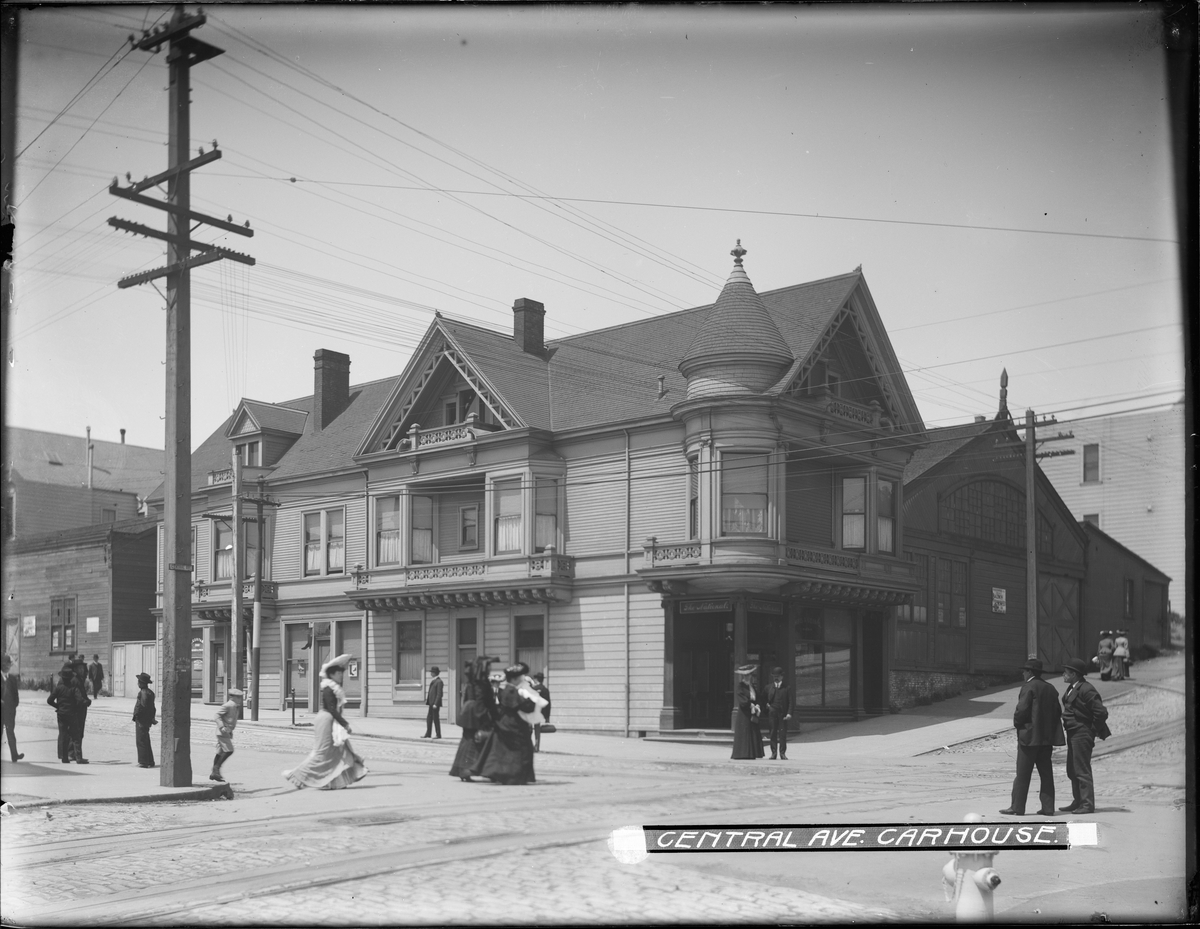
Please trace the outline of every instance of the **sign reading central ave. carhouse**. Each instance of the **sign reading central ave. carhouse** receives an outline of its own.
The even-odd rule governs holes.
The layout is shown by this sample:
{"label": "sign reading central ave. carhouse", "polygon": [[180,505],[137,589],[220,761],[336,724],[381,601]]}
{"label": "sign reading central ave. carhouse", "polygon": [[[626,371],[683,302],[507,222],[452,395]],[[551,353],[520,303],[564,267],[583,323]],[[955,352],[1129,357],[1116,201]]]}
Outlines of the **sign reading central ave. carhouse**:
{"label": "sign reading central ave. carhouse", "polygon": [[1011,849],[1067,849],[1071,847],[1071,829],[1067,822],[1043,823],[965,824],[961,823],[923,824],[798,825],[728,826],[643,826],[647,851],[652,853],[766,851],[903,851],[912,850],[977,851]]}

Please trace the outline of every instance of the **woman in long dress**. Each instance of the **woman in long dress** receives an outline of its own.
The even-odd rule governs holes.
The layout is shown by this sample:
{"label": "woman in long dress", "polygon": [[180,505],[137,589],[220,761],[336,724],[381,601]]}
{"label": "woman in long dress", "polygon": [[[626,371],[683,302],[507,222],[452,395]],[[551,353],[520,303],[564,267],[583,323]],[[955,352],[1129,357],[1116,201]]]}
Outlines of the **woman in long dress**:
{"label": "woman in long dress", "polygon": [[483,656],[465,666],[467,684],[464,690],[464,700],[459,716],[459,723],[462,728],[462,735],[450,774],[470,783],[472,770],[476,765],[488,733],[493,729],[497,712],[495,692],[489,679],[490,666],[493,659]]}
{"label": "woman in long dress", "polygon": [[342,684],[346,667],[350,660],[350,655],[340,655],[322,666],[319,692],[320,708],[314,723],[314,749],[296,769],[284,772],[284,776],[298,788],[311,787],[323,789],[337,789],[346,787],[361,779],[368,773],[362,758],[353,751],[348,738],[351,730],[343,715],[346,699]]}
{"label": "woman in long dress", "polygon": [[1107,681],[1112,677],[1114,642],[1111,631],[1103,630],[1098,646],[1097,662],[1102,680]]}
{"label": "woman in long dress", "polygon": [[737,712],[734,717],[733,746],[732,759],[755,759],[764,757],[760,724],[761,705],[751,679],[757,666],[745,665],[736,669],[737,679],[734,698]]}
{"label": "woman in long dress", "polygon": [[535,782],[533,762],[532,727],[520,714],[534,712],[537,703],[519,694],[519,687],[529,670],[523,662],[505,669],[505,682],[499,691],[497,720],[491,734],[483,745],[476,763],[470,772],[501,784],[526,784]]}

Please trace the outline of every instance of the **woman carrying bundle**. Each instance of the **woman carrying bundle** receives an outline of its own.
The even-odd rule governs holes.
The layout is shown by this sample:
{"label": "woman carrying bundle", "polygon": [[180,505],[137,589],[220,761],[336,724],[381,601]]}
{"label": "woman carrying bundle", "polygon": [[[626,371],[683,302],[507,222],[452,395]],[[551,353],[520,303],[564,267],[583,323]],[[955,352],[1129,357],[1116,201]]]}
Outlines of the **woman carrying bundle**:
{"label": "woman carrying bundle", "polygon": [[526,784],[535,782],[533,763],[532,726],[521,713],[533,713],[537,706],[535,701],[524,696],[519,692],[529,671],[528,666],[523,663],[518,663],[505,669],[505,682],[499,692],[497,721],[491,735],[484,744],[471,774],[483,776],[496,783],[509,784]]}
{"label": "woman carrying bundle", "polygon": [[462,728],[462,736],[450,773],[465,782],[470,782],[472,770],[478,761],[484,743],[495,722],[497,708],[495,694],[489,679],[490,666],[494,659],[484,656],[466,664],[464,671],[467,681],[463,694],[463,702],[459,715],[459,723]]}

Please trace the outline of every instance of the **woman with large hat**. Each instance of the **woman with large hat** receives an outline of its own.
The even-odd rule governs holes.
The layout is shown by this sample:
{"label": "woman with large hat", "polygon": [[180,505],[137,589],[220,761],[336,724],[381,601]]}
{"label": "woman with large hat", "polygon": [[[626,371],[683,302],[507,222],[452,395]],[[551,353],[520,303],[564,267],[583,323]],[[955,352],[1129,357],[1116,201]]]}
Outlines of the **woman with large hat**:
{"label": "woman with large hat", "polygon": [[483,745],[495,724],[498,709],[494,690],[489,677],[491,662],[495,660],[486,655],[466,664],[464,670],[467,681],[463,694],[463,701],[458,720],[462,730],[462,737],[452,766],[449,773],[465,782],[471,781],[471,772],[478,762]]}
{"label": "woman with large hat", "polygon": [[497,719],[491,734],[487,739],[470,774],[482,776],[497,783],[508,784],[526,784],[535,782],[533,762],[532,727],[520,714],[532,712],[536,706],[535,702],[521,695],[518,690],[530,670],[526,664],[519,662],[505,669],[505,682],[499,690]]}
{"label": "woman with large hat", "polygon": [[761,706],[756,689],[753,684],[753,676],[758,667],[753,664],[747,664],[736,668],[737,681],[735,686],[734,699],[735,710],[733,736],[733,750],[731,759],[755,759],[764,757],[760,724]]}
{"label": "woman with large hat", "polygon": [[362,778],[368,773],[362,758],[354,752],[349,742],[350,726],[343,715],[346,699],[342,684],[346,667],[351,659],[351,655],[343,654],[326,662],[320,669],[320,709],[314,723],[314,748],[307,758],[295,769],[284,772],[284,776],[298,788],[311,787],[323,789],[337,789],[349,786]]}

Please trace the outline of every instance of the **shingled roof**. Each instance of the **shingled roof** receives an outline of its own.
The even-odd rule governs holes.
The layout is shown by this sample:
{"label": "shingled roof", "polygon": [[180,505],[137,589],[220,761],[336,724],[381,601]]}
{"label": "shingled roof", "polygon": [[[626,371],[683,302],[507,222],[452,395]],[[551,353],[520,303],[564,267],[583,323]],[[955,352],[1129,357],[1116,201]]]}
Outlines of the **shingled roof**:
{"label": "shingled roof", "polygon": [[[88,483],[87,438],[13,427],[4,427],[4,460],[6,475],[14,472],[27,481],[61,486],[84,487]],[[161,482],[164,465],[164,452],[160,450],[93,438],[92,486],[97,489],[119,491],[145,496]]]}

